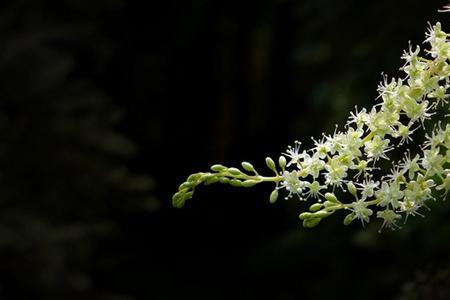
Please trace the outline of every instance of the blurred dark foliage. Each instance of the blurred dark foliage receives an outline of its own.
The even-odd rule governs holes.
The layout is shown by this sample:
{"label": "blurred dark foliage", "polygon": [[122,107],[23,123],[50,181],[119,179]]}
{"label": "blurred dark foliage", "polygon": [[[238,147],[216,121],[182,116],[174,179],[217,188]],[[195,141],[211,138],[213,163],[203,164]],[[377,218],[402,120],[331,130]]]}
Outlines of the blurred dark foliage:
{"label": "blurred dark foliage", "polygon": [[123,108],[116,104],[106,90],[97,83],[95,77],[103,72],[114,50],[101,32],[101,24],[96,19],[96,14],[106,10],[109,3],[84,4],[49,1],[43,2],[16,1],[10,4],[3,3],[0,12],[0,113],[0,165],[1,171],[0,194],[1,201],[0,226],[0,277],[2,298],[13,299],[79,299],[96,291],[92,283],[92,272],[97,269],[95,258],[102,242],[118,234],[116,218],[127,211],[156,209],[159,203],[150,196],[152,181],[148,176],[132,174],[126,162],[136,155],[136,147],[117,127],[123,116]]}
{"label": "blurred dark foliage", "polygon": [[0,3],[0,299],[341,299],[448,299],[450,232],[450,202],[435,202],[425,218],[412,219],[401,231],[377,234],[380,224],[375,221],[363,230],[358,224],[344,227],[338,214],[312,230],[303,229],[296,216],[306,205],[294,200],[268,205],[269,186],[243,190],[220,186],[201,187],[185,209],[175,210],[170,205],[170,196],[189,173],[207,169],[213,163],[236,165],[247,159],[262,167],[265,155],[276,156],[297,138],[310,145],[310,137],[334,130],[334,123],[342,124],[355,105],[371,107],[382,72],[399,77],[400,55],[410,39],[414,45],[422,42],[427,22],[442,21],[444,29],[450,30],[449,16],[436,14],[443,1],[270,0],[262,1],[133,1],[19,0]]}

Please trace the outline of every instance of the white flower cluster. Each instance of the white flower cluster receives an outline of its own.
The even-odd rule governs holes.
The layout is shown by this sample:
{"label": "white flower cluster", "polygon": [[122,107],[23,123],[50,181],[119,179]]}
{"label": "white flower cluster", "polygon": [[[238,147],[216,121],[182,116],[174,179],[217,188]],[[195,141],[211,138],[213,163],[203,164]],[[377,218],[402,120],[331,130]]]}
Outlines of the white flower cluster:
{"label": "white flower cluster", "polygon": [[[372,216],[382,219],[382,228],[399,229],[398,221],[402,218],[406,221],[409,216],[421,215],[420,210],[439,190],[444,198],[450,189],[450,125],[443,125],[440,121],[434,124],[434,128],[430,135],[426,133],[425,122],[435,114],[448,108],[448,90],[450,86],[450,46],[449,35],[441,30],[441,23],[429,27],[425,42],[431,45],[424,56],[420,56],[420,47],[411,47],[401,56],[405,63],[401,69],[407,74],[404,78],[388,80],[386,75],[378,87],[379,101],[371,110],[362,109],[352,112],[343,130],[336,129],[332,135],[323,135],[321,139],[314,140],[314,147],[302,151],[300,142],[296,142],[278,159],[278,165],[270,158],[266,158],[266,163],[276,176],[268,177],[261,176],[249,162],[242,163],[242,170],[218,165],[211,166],[212,173],[199,173],[191,175],[181,186],[173,198],[174,205],[180,207],[190,198],[198,185],[218,182],[240,187],[249,187],[262,182],[274,182],[276,186],[270,197],[271,203],[275,202],[281,189],[285,189],[288,194],[286,198],[297,196],[302,200],[315,199],[308,212],[301,213],[300,217],[305,227],[314,227],[324,218],[339,210],[346,210],[350,213],[344,218],[344,225],[358,219],[363,225],[369,222]],[[408,148],[403,159],[399,163],[394,163],[389,174],[382,176],[379,160],[389,160],[388,152],[395,148],[412,141],[412,135],[418,135],[419,128],[425,141],[418,154],[412,157]],[[351,200],[341,202],[336,195],[340,196],[345,193],[350,195],[345,198]]]}
{"label": "white flower cluster", "polygon": [[[404,213],[406,221],[409,215],[420,215],[419,209],[424,206],[426,201],[433,198],[431,189],[442,190],[446,194],[450,188],[450,169],[446,168],[450,160],[450,124],[443,129],[439,122],[431,136],[426,136],[427,142],[422,148],[422,153],[411,159],[409,151],[403,160],[393,166],[391,173],[375,181],[375,164],[380,159],[389,159],[387,153],[395,147],[412,141],[412,133],[419,127],[424,127],[424,121],[430,118],[441,107],[447,104],[450,70],[450,44],[448,40],[449,35],[441,30],[441,25],[438,23],[430,28],[425,42],[430,43],[429,58],[420,57],[420,47],[405,51],[402,57],[406,62],[402,69],[406,74],[405,78],[388,81],[386,76],[378,88],[381,101],[369,111],[365,109],[351,113],[344,131],[337,131],[332,135],[324,135],[322,139],[314,142],[315,146],[307,151],[300,152],[299,142],[294,148],[290,146],[284,155],[290,159],[288,164],[296,167],[294,171],[284,171],[281,187],[305,200],[312,194],[321,201],[321,190],[330,190],[334,193],[336,188],[352,194],[353,202],[346,204],[340,203],[326,207],[324,211],[331,212],[343,208],[352,212],[347,220],[359,219],[363,225],[368,222],[373,214],[371,206],[378,207],[377,217],[383,220],[382,227],[398,228],[397,222]],[[305,222],[314,219],[314,214],[309,213],[300,215]]]}

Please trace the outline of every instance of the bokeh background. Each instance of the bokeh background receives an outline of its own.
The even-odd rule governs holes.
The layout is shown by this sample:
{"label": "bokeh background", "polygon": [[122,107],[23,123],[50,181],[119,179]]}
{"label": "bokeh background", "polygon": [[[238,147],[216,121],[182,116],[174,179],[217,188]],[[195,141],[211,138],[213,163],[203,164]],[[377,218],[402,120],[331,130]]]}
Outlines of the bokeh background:
{"label": "bokeh background", "polygon": [[243,190],[219,185],[199,188],[193,200],[183,209],[172,209],[170,199],[177,187],[190,173],[206,170],[213,164],[238,165],[243,159],[262,169],[266,155],[275,157],[297,138],[310,145],[310,137],[333,131],[335,123],[342,124],[355,105],[371,107],[382,72],[399,77],[400,55],[409,43],[420,44],[428,22],[442,21],[444,30],[450,31],[450,15],[436,12],[446,1],[390,0],[367,1],[347,0],[174,1],[76,0],[15,0],[0,3],[0,299],[341,299],[450,299],[450,203],[438,201],[424,219],[416,218],[400,231],[378,234],[379,221],[363,229],[357,224],[345,228],[338,213],[314,229],[303,229],[296,215],[306,204],[293,200],[268,204],[271,185]]}

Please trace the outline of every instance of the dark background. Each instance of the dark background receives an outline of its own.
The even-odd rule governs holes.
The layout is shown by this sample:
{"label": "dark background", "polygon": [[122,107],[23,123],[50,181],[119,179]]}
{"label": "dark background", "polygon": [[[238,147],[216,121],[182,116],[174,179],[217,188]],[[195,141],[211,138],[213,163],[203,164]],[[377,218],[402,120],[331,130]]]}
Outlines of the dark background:
{"label": "dark background", "polygon": [[207,170],[214,162],[234,166],[247,159],[261,169],[266,155],[275,157],[297,138],[310,145],[310,137],[333,131],[335,123],[343,124],[354,105],[371,107],[382,72],[399,77],[400,55],[409,43],[420,44],[428,22],[442,21],[444,30],[450,31],[449,15],[436,13],[445,1],[270,0],[264,1],[134,1],[21,0],[0,2],[0,299],[338,299],[449,299],[450,202],[431,203],[432,211],[409,222],[401,231],[378,233],[379,219],[363,229],[357,224],[345,228],[339,213],[314,229],[303,229],[296,215],[307,206],[294,199],[268,204],[271,185],[245,190],[221,186],[200,187],[185,209],[172,209],[170,199],[179,184],[192,172]]}

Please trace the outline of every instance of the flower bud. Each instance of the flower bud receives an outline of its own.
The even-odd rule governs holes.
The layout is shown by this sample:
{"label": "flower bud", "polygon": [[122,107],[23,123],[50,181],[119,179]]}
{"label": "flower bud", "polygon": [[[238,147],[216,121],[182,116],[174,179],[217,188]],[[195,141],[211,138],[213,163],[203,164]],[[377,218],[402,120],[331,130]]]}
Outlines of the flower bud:
{"label": "flower bud", "polygon": [[202,174],[197,173],[195,174],[190,175],[187,179],[187,182],[194,182],[198,180],[202,175]]}
{"label": "flower bud", "polygon": [[241,175],[242,173],[239,169],[232,167],[233,168],[229,168],[228,171],[231,175]]}
{"label": "flower bud", "polygon": [[356,197],[357,197],[357,190],[355,186],[352,181],[348,182],[347,187],[347,188],[350,194]]}
{"label": "flower bud", "polygon": [[236,179],[232,179],[231,181],[230,179],[230,184],[233,186],[238,187],[242,187],[243,185],[241,181]]}
{"label": "flower bud", "polygon": [[230,183],[230,179],[226,177],[221,177],[219,180],[220,183],[225,184],[226,184]]}
{"label": "flower bud", "polygon": [[312,215],[316,218],[320,218],[321,219],[326,217],[330,215],[332,213],[323,210],[321,211],[316,212]]}
{"label": "flower bud", "polygon": [[203,184],[208,185],[215,183],[219,181],[219,177],[217,176],[212,176],[206,180],[204,181],[206,182]]}
{"label": "flower bud", "polygon": [[312,228],[316,226],[320,223],[321,219],[319,218],[315,218],[311,219],[307,219],[303,221],[303,227],[308,228]]}
{"label": "flower bud", "polygon": [[246,180],[242,182],[242,186],[245,187],[251,187],[257,184],[258,182],[259,181],[248,179],[250,180]]}
{"label": "flower bud", "polygon": [[275,172],[276,172],[275,162],[274,162],[272,158],[268,157],[266,157],[265,162],[267,166],[267,167]]}
{"label": "flower bud", "polygon": [[223,171],[227,169],[225,166],[218,164],[211,166],[211,168],[210,169],[215,172],[219,172]]}
{"label": "flower bud", "polygon": [[178,193],[175,193],[172,198],[172,203],[174,207],[180,208],[184,205],[184,201],[182,201],[182,195],[179,191]]}
{"label": "flower bud", "polygon": [[326,207],[336,206],[337,203],[332,202],[328,201],[323,202],[323,205]]}
{"label": "flower bud", "polygon": [[328,201],[335,203],[339,203],[338,199],[336,197],[333,193],[329,193],[329,192],[325,194],[325,199]]}
{"label": "flower bud", "polygon": [[354,220],[355,216],[355,214],[353,213],[351,213],[347,215],[344,219],[343,224],[347,226],[348,225]]}
{"label": "flower bud", "polygon": [[309,212],[304,212],[299,215],[300,220],[305,220],[311,218],[313,218],[313,214]]}
{"label": "flower bud", "polygon": [[323,205],[324,204],[318,203],[314,203],[316,204],[311,205],[309,209],[311,212],[315,212],[321,209]]}
{"label": "flower bud", "polygon": [[286,163],[286,158],[284,156],[280,156],[279,159],[279,165],[282,170],[284,170],[287,162]]}
{"label": "flower bud", "polygon": [[255,170],[252,164],[248,162],[242,162],[241,165],[243,169],[249,172],[255,172]]}
{"label": "flower bud", "polygon": [[279,194],[277,189],[274,189],[271,193],[270,195],[270,199],[269,200],[271,204],[275,203],[277,201]]}
{"label": "flower bud", "polygon": [[180,191],[186,189],[186,190],[191,188],[196,185],[191,182],[185,182],[180,185],[178,190]]}

